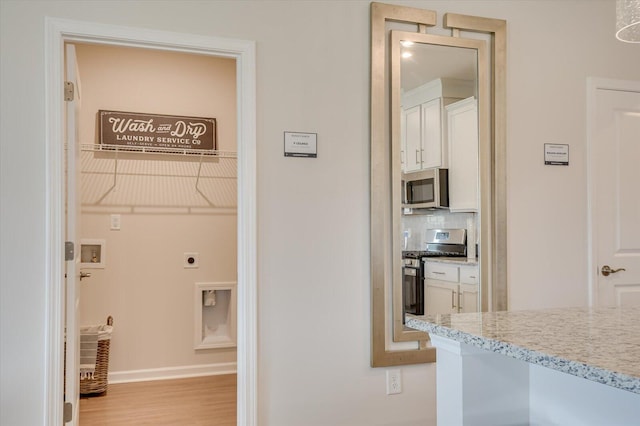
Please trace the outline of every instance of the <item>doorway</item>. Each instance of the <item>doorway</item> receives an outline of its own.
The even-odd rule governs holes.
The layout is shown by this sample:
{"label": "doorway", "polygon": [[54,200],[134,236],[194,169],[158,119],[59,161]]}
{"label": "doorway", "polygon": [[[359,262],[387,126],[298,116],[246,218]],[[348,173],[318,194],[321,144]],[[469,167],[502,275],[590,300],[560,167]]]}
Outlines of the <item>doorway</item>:
{"label": "doorway", "polygon": [[64,171],[64,161],[63,81],[64,42],[92,43],[143,48],[236,58],[237,64],[238,88],[237,92],[238,134],[238,285],[238,355],[237,360],[238,382],[238,424],[255,425],[256,397],[256,280],[255,225],[256,221],[255,202],[255,43],[239,40],[230,40],[106,25],[55,19],[46,19],[47,48],[45,63],[47,70],[46,90],[47,98],[47,158],[49,183],[47,201],[50,213],[47,235],[49,251],[48,270],[49,306],[48,317],[50,326],[47,331],[48,361],[46,410],[48,424],[58,424],[63,415],[62,389],[64,326],[64,234],[64,200],[66,189]]}
{"label": "doorway", "polygon": [[640,176],[638,165],[640,150],[637,139],[640,132],[640,81],[626,81],[603,79],[590,79],[588,89],[588,146],[589,202],[588,225],[590,251],[589,256],[589,301],[591,306],[623,306],[640,305],[640,224],[637,219],[640,214],[640,197],[637,187]]}
{"label": "doorway", "polygon": [[[112,384],[192,376],[235,373],[236,353],[235,330],[236,306],[228,296],[236,292],[237,249],[236,63],[235,58],[106,45],[73,43],[66,50],[74,47],[78,82],[76,91],[79,157],[78,183],[81,270],[86,276],[79,285],[79,325],[104,324],[107,317],[113,317],[115,325],[110,341],[109,380]],[[199,283],[224,283],[228,290],[218,290],[217,303],[201,308],[194,298],[194,285]],[[109,121],[132,117],[133,123],[150,123],[145,131],[118,126],[115,135]],[[80,393],[94,393],[107,387],[102,378],[81,380]],[[197,140],[178,135],[186,123],[191,123]],[[212,132],[200,135],[198,124]],[[81,406],[93,403],[83,398]],[[98,372],[106,369],[101,365],[95,365]],[[200,147],[211,143],[211,150]],[[80,415],[80,425],[87,424]],[[191,255],[194,263],[185,261]]]}

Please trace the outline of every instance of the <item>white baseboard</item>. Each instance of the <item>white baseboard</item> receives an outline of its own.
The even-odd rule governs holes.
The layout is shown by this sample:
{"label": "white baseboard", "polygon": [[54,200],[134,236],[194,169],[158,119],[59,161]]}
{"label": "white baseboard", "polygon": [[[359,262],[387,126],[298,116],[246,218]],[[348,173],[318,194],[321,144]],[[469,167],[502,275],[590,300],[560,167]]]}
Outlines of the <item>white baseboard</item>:
{"label": "white baseboard", "polygon": [[237,362],[224,363],[199,365],[170,367],[151,369],[136,370],[109,372],[108,379],[109,384],[158,380],[162,380],[226,374],[237,374]]}

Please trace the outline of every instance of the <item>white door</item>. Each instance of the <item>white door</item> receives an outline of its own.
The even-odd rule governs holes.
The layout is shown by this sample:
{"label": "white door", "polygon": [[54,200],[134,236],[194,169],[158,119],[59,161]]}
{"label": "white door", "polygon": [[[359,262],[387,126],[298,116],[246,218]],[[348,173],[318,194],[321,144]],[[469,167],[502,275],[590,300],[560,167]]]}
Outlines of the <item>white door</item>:
{"label": "white door", "polygon": [[73,45],[67,43],[65,51],[65,81],[73,83],[74,91],[74,100],[66,102],[66,157],[65,161],[66,165],[67,180],[65,237],[65,241],[74,243],[75,249],[75,255],[72,260],[67,261],[65,267],[66,274],[65,303],[66,358],[65,363],[65,403],[72,403],[72,420],[65,424],[74,426],[78,424],[79,406],[79,326],[78,322],[80,267],[80,241],[79,237],[80,205],[78,186],[80,182],[79,174],[80,162],[80,149],[78,145],[76,120],[79,107],[79,90],[75,50]]}
{"label": "white door", "polygon": [[600,306],[640,305],[640,82],[626,82],[602,80],[593,80],[589,95],[589,158],[590,188],[590,236],[592,259],[590,263],[591,290],[595,299],[591,303]]}

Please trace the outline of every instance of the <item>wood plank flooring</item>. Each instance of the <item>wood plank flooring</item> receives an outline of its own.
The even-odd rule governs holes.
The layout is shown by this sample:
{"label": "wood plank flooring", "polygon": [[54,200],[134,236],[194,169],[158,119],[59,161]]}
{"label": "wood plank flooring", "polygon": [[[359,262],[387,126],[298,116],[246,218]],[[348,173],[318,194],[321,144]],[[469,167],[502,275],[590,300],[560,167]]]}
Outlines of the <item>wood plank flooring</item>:
{"label": "wood plank flooring", "polygon": [[107,393],[103,396],[81,397],[80,404],[80,426],[122,426],[137,425],[208,426],[236,426],[236,374],[181,379],[117,384],[109,384]]}

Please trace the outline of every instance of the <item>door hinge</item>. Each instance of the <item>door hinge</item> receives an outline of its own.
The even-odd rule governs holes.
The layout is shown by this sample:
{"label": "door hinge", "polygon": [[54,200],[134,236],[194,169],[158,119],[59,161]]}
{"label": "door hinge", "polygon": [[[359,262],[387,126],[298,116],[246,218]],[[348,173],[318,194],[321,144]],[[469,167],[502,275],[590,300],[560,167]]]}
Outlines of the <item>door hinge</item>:
{"label": "door hinge", "polygon": [[68,402],[64,402],[63,418],[63,422],[66,423],[71,421],[73,417],[73,407],[72,403]]}
{"label": "door hinge", "polygon": [[67,81],[65,81],[64,86],[64,97],[65,101],[73,101],[74,99],[74,86],[73,82]]}
{"label": "door hinge", "polygon": [[65,244],[65,261],[69,261],[74,260],[75,257],[74,242],[70,241],[66,241]]}

